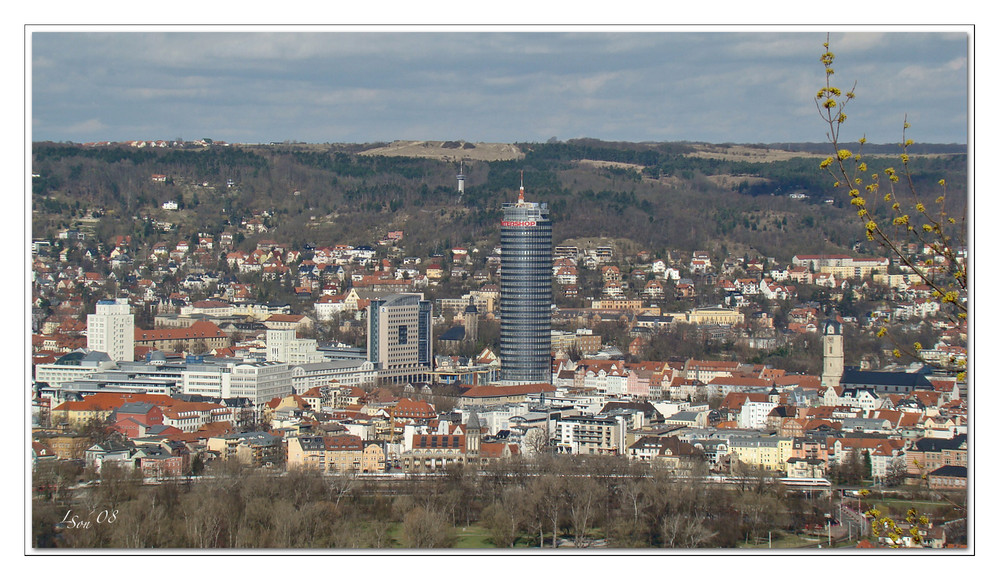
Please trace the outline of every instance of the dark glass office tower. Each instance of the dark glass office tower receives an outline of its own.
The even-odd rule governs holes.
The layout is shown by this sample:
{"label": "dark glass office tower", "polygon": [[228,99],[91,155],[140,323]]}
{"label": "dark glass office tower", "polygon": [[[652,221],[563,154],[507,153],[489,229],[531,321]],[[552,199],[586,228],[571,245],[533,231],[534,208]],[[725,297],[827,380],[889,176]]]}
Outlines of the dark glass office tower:
{"label": "dark glass office tower", "polygon": [[552,301],[551,279],[552,275],[552,225],[547,204],[525,202],[522,182],[517,203],[503,205],[504,218],[501,225],[500,342],[501,376],[504,382],[525,383],[551,383],[551,333],[550,312]]}

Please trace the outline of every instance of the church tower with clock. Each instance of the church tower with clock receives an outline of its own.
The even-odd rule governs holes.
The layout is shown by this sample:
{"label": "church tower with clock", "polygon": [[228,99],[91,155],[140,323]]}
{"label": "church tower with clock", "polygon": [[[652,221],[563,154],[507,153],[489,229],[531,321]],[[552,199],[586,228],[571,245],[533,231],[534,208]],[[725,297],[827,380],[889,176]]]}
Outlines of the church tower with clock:
{"label": "church tower with clock", "polygon": [[835,316],[824,321],[822,326],[823,334],[822,344],[823,352],[823,370],[821,381],[821,386],[832,387],[839,386],[841,378],[844,372],[844,354],[842,326]]}

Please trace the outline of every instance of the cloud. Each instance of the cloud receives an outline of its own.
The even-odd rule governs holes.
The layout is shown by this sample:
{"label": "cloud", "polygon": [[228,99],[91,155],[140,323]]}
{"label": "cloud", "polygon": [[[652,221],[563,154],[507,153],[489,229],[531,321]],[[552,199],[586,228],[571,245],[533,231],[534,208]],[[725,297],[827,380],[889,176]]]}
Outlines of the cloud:
{"label": "cloud", "polygon": [[64,130],[67,134],[74,135],[98,133],[107,129],[108,125],[103,122],[99,119],[93,118],[65,127]]}
{"label": "cloud", "polygon": [[[751,32],[559,30],[444,30],[355,28],[322,32],[261,29],[255,32],[197,31],[46,33],[32,36],[32,102],[36,133],[40,139],[77,139],[93,120],[103,120],[88,140],[117,138],[112,132],[132,137],[142,126],[157,126],[169,136],[238,129],[243,140],[266,141],[314,132],[318,118],[345,135],[378,132],[378,139],[412,137],[417,127],[452,131],[446,120],[461,119],[469,141],[544,140],[552,135],[606,137],[630,140],[663,139],[665,131],[677,139],[704,139],[709,135],[722,141],[809,140],[816,132],[812,97],[823,79],[819,58],[825,31]],[[833,33],[839,81],[859,79],[859,111],[868,110],[864,119],[886,117],[902,98],[908,111],[932,111],[943,120],[965,112],[967,64],[965,35],[873,31]],[[221,133],[216,139],[237,140]],[[963,123],[954,134],[965,135]]]}

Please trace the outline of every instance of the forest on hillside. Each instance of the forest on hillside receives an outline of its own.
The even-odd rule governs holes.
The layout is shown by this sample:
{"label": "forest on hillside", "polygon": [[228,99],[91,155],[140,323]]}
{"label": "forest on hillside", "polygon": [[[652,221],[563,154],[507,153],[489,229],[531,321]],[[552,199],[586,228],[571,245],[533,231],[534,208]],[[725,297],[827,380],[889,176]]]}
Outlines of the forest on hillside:
{"label": "forest on hillside", "polygon": [[[32,237],[51,238],[62,228],[89,228],[100,243],[128,233],[139,243],[238,230],[243,221],[263,214],[271,228],[265,237],[300,247],[305,244],[372,244],[390,230],[405,230],[408,253],[429,256],[455,245],[486,246],[496,243],[502,203],[514,201],[523,171],[528,200],[548,202],[554,222],[554,243],[581,237],[623,238],[652,251],[705,249],[720,253],[753,251],[786,262],[793,254],[846,251],[865,239],[845,196],[838,194],[818,167],[820,152],[774,161],[694,156],[692,143],[635,144],[582,139],[565,142],[516,144],[526,155],[521,161],[464,161],[465,192],[458,193],[455,177],[460,168],[455,161],[361,155],[371,145],[291,145],[140,149],[124,146],[87,147],[68,143],[35,143],[32,152]],[[952,184],[948,200],[952,214],[964,213],[967,157],[953,146],[923,147],[928,153],[909,162],[917,187],[932,187],[942,177]],[[893,163],[892,156],[876,157],[869,164],[876,173]],[[162,203],[177,201],[180,211],[162,210]],[[247,235],[241,241],[249,248],[257,238]],[[164,183],[151,180],[154,173],[168,176]],[[805,199],[790,200],[789,193],[805,193]],[[167,233],[159,226],[165,221],[173,226]]]}

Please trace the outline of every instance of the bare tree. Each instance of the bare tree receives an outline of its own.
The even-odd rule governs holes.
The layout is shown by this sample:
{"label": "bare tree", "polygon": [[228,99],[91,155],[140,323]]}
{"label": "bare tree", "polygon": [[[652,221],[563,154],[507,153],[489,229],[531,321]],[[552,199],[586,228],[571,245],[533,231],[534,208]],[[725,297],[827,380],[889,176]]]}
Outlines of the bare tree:
{"label": "bare tree", "polygon": [[228,509],[225,505],[217,496],[211,495],[192,494],[186,498],[182,509],[184,518],[186,540],[185,545],[194,548],[216,548],[222,545],[224,522],[224,512]]}
{"label": "bare tree", "polygon": [[554,549],[557,545],[558,532],[560,521],[563,512],[565,479],[552,474],[544,474],[533,482],[530,491],[531,503],[533,507],[551,529],[551,545]]}
{"label": "bare tree", "polygon": [[403,519],[401,537],[406,546],[413,548],[445,548],[453,546],[456,541],[451,523],[439,512],[422,508],[418,506],[410,511]]}
{"label": "bare tree", "polygon": [[590,477],[583,476],[568,479],[564,492],[569,519],[576,547],[588,547],[592,541],[590,537],[590,531],[602,500],[607,490]]}
{"label": "bare tree", "polygon": [[489,533],[489,539],[496,547],[513,547],[519,537],[518,530],[518,520],[503,502],[495,502],[483,509],[480,521]]}
{"label": "bare tree", "polygon": [[525,432],[522,442],[525,456],[532,458],[547,452],[549,448],[549,440],[545,430],[538,428],[530,428]]}
{"label": "bare tree", "polygon": [[752,540],[756,543],[763,532],[783,522],[786,516],[781,501],[772,494],[753,491],[747,491],[740,494],[736,500],[736,509],[741,514],[744,526],[746,542]]}

